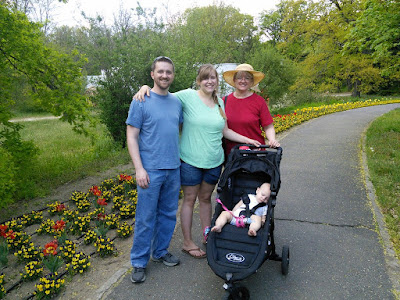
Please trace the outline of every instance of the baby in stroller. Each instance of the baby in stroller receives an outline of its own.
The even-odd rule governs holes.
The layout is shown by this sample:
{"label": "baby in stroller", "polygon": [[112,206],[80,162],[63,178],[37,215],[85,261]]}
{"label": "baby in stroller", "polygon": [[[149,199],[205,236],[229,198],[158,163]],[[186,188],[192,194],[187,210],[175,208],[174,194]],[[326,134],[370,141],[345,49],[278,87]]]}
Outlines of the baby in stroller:
{"label": "baby in stroller", "polygon": [[[249,228],[248,233],[249,236],[256,236],[258,231],[265,222],[267,211],[268,206],[266,204],[268,201],[271,192],[269,183],[265,182],[260,186],[256,189],[256,194],[248,194],[249,200],[250,198],[249,208],[252,213],[250,219],[251,219]],[[225,224],[229,223],[233,225],[237,225],[237,222],[240,221],[240,216],[245,215],[246,207],[245,203],[241,199],[235,206],[232,211],[223,211],[215,221],[215,225],[210,231],[216,232],[220,232]]]}

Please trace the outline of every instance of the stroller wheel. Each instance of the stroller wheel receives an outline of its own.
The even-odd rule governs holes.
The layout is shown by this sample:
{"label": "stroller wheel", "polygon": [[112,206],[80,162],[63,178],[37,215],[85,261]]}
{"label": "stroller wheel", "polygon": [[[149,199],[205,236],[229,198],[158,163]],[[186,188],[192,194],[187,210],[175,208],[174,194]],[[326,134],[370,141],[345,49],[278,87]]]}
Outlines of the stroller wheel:
{"label": "stroller wheel", "polygon": [[235,285],[237,286],[233,286],[230,290],[229,289],[226,293],[223,299],[226,300],[248,300],[250,299],[250,295],[249,291],[246,287],[239,285]]}
{"label": "stroller wheel", "polygon": [[285,245],[282,249],[282,258],[281,267],[281,271],[283,275],[287,275],[289,270],[289,259],[290,255],[289,251],[289,247]]}

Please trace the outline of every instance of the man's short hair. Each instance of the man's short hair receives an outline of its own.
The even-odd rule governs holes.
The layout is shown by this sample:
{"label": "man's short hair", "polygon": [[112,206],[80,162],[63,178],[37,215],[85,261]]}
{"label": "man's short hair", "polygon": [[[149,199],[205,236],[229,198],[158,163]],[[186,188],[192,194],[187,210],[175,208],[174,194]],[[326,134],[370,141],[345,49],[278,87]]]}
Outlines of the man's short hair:
{"label": "man's short hair", "polygon": [[173,72],[174,70],[174,64],[172,60],[168,57],[164,56],[160,56],[156,58],[155,58],[151,66],[151,71],[154,71],[155,69],[155,67],[156,63],[162,61],[160,62],[165,62],[170,63],[173,67]]}

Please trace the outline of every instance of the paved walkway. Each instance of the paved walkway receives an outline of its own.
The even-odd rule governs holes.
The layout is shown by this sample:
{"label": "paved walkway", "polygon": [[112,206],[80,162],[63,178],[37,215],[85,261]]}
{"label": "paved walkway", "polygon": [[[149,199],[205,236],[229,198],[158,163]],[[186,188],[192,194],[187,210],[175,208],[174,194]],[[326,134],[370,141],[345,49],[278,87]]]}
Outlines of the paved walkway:
{"label": "paved walkway", "polygon": [[62,117],[58,116],[45,116],[43,117],[36,117],[22,118],[12,119],[9,121],[15,123],[26,122],[39,121],[44,120],[48,120],[59,119]]}
{"label": "paved walkway", "polygon": [[[396,104],[350,110],[317,118],[299,126],[280,136],[283,152],[281,167],[282,183],[275,212],[276,222],[275,234],[278,252],[284,243],[289,245],[291,257],[289,274],[285,277],[280,272],[280,263],[267,260],[256,273],[242,282],[250,291],[251,299],[395,299],[393,288],[399,290],[399,264],[384,249],[387,245],[381,242],[375,219],[379,219],[379,215],[374,215],[371,203],[363,177],[363,170],[360,161],[360,138],[370,122],[379,116],[400,106]],[[182,236],[178,225],[170,249],[181,258],[181,265],[171,268],[150,261],[148,266],[146,283],[138,284],[131,284],[129,263],[117,270],[113,280],[103,287],[101,299],[161,299],[165,300],[202,299],[221,299],[224,294],[222,286],[223,280],[216,276],[208,266],[206,260],[195,260],[180,252]],[[200,233],[197,211],[194,217],[194,231],[200,244]]]}

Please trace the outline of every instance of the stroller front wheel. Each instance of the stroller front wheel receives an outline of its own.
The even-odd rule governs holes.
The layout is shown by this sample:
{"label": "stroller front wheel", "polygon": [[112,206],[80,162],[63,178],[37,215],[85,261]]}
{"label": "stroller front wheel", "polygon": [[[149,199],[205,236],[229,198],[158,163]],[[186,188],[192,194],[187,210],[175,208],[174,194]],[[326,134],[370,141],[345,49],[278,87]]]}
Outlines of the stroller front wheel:
{"label": "stroller front wheel", "polygon": [[287,275],[289,270],[289,257],[290,259],[289,247],[285,245],[282,249],[282,255],[281,270],[283,275]]}
{"label": "stroller front wheel", "polygon": [[227,290],[223,299],[224,300],[248,300],[250,299],[250,295],[249,291],[246,287],[239,285],[234,285],[229,289]]}

